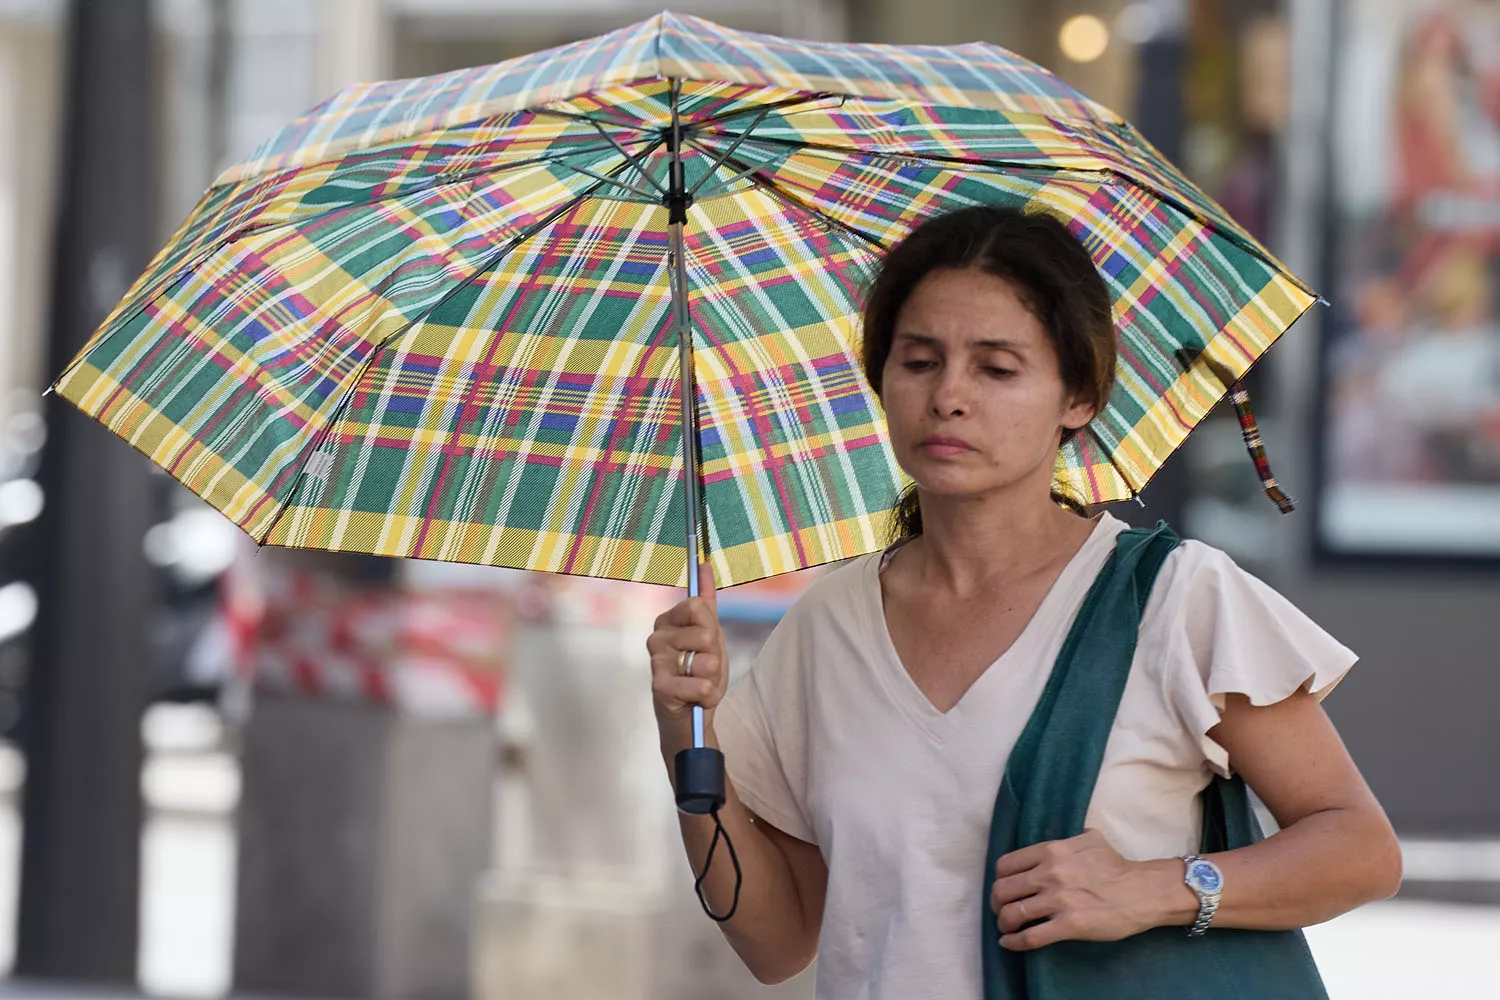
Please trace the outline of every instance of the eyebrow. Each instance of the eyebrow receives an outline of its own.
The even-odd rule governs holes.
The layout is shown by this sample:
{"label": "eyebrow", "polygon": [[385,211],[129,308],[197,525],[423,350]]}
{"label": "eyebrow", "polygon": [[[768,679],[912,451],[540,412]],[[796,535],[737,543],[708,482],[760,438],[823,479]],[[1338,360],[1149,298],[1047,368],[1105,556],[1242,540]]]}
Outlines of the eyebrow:
{"label": "eyebrow", "polygon": [[[1024,344],[1011,340],[1003,339],[984,339],[968,341],[965,346],[976,348],[1008,350],[1017,353],[1024,353],[1028,347]],[[932,346],[941,346],[943,342],[938,338],[926,335],[911,333],[901,333],[896,336],[897,341],[905,341]]]}

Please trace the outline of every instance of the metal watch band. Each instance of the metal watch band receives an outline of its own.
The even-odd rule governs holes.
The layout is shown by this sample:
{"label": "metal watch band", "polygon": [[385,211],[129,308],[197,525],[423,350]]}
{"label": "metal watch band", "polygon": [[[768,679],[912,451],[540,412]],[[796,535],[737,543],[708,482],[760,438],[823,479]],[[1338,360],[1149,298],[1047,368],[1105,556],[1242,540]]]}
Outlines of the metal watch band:
{"label": "metal watch band", "polygon": [[1212,921],[1221,897],[1221,891],[1205,892],[1192,882],[1190,875],[1194,863],[1204,861],[1198,855],[1186,855],[1181,858],[1185,866],[1184,882],[1195,892],[1199,899],[1199,911],[1196,919],[1186,933],[1191,937],[1198,937],[1204,934]]}

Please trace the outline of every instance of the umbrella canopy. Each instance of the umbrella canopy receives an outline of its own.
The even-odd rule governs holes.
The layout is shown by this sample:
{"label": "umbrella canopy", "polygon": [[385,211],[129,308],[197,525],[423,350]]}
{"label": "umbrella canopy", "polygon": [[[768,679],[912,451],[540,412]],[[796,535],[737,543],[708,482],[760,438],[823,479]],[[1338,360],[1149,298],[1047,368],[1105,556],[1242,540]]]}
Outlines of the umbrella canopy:
{"label": "umbrella canopy", "polygon": [[[352,86],[297,120],[220,178],[57,383],[56,390],[155,461],[262,543],[447,560],[684,585],[690,563],[682,528],[689,501],[697,508],[699,549],[725,587],[878,549],[903,478],[891,455],[879,406],[859,370],[859,304],[882,253],[928,216],[974,204],[1008,205],[1061,215],[1087,247],[1114,297],[1120,369],[1110,406],[1060,454],[1058,477],[1086,503],[1128,498],[1315,296],[1119,118],[1043,70],[995,46],[905,47],[816,43],[734,31],[670,12],[598,38],[489,66],[422,79]],[[691,313],[691,341],[678,344],[679,305]]]}

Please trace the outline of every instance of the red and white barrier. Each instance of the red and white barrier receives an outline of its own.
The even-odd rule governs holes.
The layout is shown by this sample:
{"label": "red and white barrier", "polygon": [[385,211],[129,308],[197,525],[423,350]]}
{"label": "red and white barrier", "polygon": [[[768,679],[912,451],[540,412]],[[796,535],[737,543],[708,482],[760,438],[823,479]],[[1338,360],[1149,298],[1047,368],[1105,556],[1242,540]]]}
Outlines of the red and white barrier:
{"label": "red and white barrier", "polygon": [[495,714],[501,701],[506,653],[511,642],[513,609],[506,594],[473,587],[412,591],[399,587],[355,588],[331,576],[277,565],[273,560],[256,559],[225,576],[223,608],[237,673],[256,686],[297,692],[308,697],[375,704],[424,715]]}

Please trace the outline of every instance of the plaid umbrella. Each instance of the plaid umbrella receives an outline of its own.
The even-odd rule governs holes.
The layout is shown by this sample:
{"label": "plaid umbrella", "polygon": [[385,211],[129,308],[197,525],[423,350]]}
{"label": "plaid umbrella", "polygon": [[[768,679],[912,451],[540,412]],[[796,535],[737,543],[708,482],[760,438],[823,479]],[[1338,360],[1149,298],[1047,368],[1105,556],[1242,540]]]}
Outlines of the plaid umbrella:
{"label": "plaid umbrella", "polygon": [[693,587],[698,559],[708,557],[726,586],[876,550],[903,479],[891,456],[879,406],[858,370],[858,304],[883,252],[927,217],[967,205],[999,203],[1063,216],[1090,252],[1115,298],[1119,380],[1107,409],[1061,453],[1057,475],[1084,502],[1129,498],[1315,296],[1119,118],[1038,67],[994,46],[912,47],[824,44],[735,31],[670,12],[601,37],[478,69],[348,88],[288,126],[219,179],[54,387],[263,543],[501,565]]}

